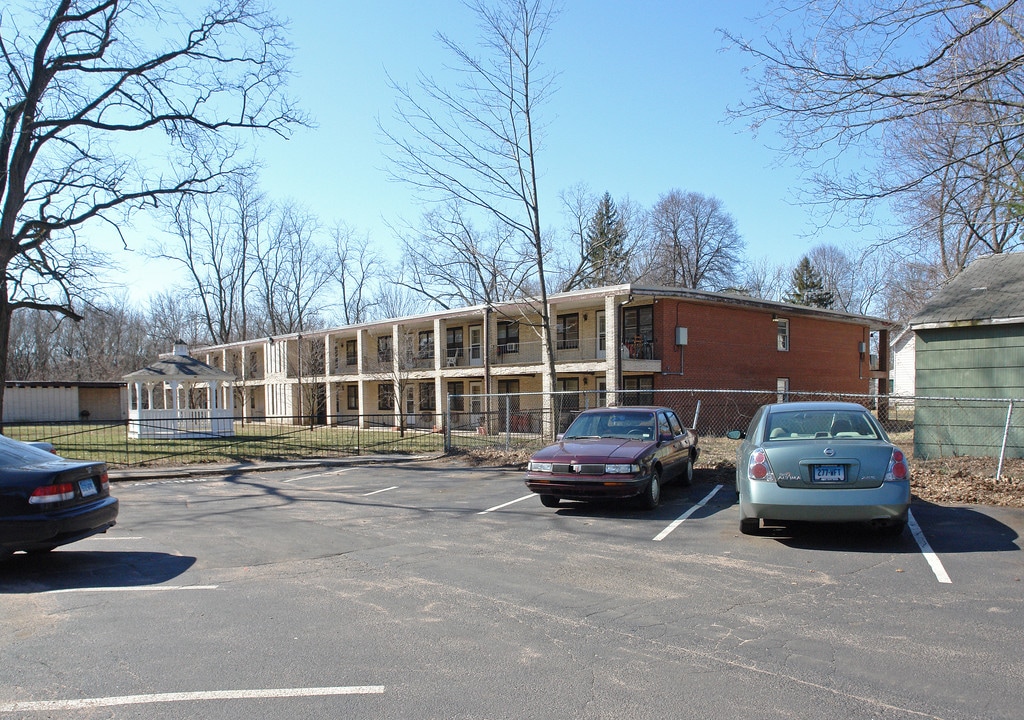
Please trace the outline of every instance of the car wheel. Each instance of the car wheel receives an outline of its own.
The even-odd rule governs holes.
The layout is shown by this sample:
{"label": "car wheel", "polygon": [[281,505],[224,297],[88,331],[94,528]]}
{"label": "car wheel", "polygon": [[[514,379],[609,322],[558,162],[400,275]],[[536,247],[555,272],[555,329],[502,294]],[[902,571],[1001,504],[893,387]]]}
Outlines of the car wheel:
{"label": "car wheel", "polygon": [[545,494],[541,494],[540,497],[542,505],[546,507],[552,508],[556,508],[560,506],[560,498],[557,496]]}
{"label": "car wheel", "polygon": [[682,482],[687,486],[693,484],[694,468],[693,457],[688,457],[682,476]]}
{"label": "car wheel", "polygon": [[758,533],[760,529],[760,518],[747,518],[745,517],[740,519],[740,532],[745,535],[754,535]]}
{"label": "car wheel", "polygon": [[653,509],[657,507],[660,502],[661,486],[661,470],[656,468],[652,470],[651,479],[641,497],[641,502],[644,508],[649,509]]}

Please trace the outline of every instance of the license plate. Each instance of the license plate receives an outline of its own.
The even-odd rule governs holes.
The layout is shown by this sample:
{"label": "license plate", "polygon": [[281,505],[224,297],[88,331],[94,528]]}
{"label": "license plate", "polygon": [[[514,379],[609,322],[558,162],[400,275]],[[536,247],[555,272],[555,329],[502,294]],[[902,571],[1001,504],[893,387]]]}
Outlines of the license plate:
{"label": "license plate", "polygon": [[817,465],[813,467],[812,481],[818,483],[842,483],[846,481],[845,467],[841,465]]}
{"label": "license plate", "polygon": [[95,495],[99,492],[98,491],[94,480],[90,478],[79,482],[80,493],[84,497]]}

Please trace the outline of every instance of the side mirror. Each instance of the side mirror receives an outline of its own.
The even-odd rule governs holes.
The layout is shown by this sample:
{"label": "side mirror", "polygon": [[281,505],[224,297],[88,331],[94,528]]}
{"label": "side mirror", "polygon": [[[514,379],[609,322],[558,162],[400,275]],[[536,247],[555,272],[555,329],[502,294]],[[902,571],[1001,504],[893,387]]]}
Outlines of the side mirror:
{"label": "side mirror", "polygon": [[662,443],[669,443],[675,441],[675,436],[670,433],[664,433],[660,435],[659,442]]}
{"label": "side mirror", "polygon": [[556,442],[560,442],[563,440],[564,434],[565,433],[558,433],[555,438]]}
{"label": "side mirror", "polygon": [[726,433],[726,438],[733,440],[740,440],[745,438],[745,432],[738,430],[731,430]]}

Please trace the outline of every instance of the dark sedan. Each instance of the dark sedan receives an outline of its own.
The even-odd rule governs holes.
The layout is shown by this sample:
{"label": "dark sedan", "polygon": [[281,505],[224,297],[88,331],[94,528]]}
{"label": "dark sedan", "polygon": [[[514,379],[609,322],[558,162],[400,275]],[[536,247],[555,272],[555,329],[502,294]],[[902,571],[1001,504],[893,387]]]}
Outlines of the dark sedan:
{"label": "dark sedan", "polygon": [[0,435],[0,560],[20,550],[31,553],[49,551],[55,548],[105,531],[115,524],[119,506],[116,498],[110,496],[107,467],[106,463],[68,460],[27,444]]}
{"label": "dark sedan", "polygon": [[670,481],[691,482],[694,467],[699,455],[696,432],[684,427],[673,410],[662,407],[625,407],[621,408],[596,408],[582,412],[555,443],[535,453],[529,463],[525,481],[528,488],[539,495],[544,506],[557,507],[562,499],[589,500],[639,498],[644,507],[650,509],[659,505],[662,485]]}

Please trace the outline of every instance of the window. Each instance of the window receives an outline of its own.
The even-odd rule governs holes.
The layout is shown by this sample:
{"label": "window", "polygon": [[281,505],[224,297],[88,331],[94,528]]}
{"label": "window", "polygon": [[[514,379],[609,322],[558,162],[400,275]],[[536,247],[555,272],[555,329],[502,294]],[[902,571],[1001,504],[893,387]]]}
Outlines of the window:
{"label": "window", "polygon": [[422,359],[432,359],[434,356],[434,334],[433,330],[419,332],[418,339],[418,345],[417,358]]}
{"label": "window", "polygon": [[446,357],[450,360],[454,360],[463,356],[464,348],[464,336],[462,326],[455,328],[448,328],[446,331]]}
{"label": "window", "polygon": [[623,379],[623,391],[621,405],[649,405],[653,404],[653,376],[628,376]]}
{"label": "window", "polygon": [[346,388],[347,396],[347,409],[352,410],[358,410],[358,386],[351,385]]}
{"label": "window", "polygon": [[392,361],[392,336],[382,336],[377,338],[377,347],[378,361],[381,363],[388,363]]}
{"label": "window", "polygon": [[579,313],[573,313],[571,314],[561,315],[557,316],[557,322],[556,326],[557,334],[557,340],[556,349],[560,350],[569,349],[579,349]]}
{"label": "window", "polygon": [[449,402],[449,409],[454,412],[460,412],[464,410],[464,398],[462,397],[464,393],[464,383],[460,381],[447,383],[447,389],[448,395],[451,396]]}
{"label": "window", "polygon": [[419,383],[419,407],[421,411],[432,411],[436,410],[436,401],[433,383]]}
{"label": "window", "polygon": [[516,321],[504,321],[497,324],[497,351],[499,355],[519,353],[519,323]]}
{"label": "window", "polygon": [[780,318],[776,318],[775,321],[777,325],[777,349],[780,351],[789,351],[789,323],[788,319]]}
{"label": "window", "polygon": [[394,410],[394,389],[392,385],[388,384],[380,384],[378,387],[378,410]]}
{"label": "window", "polygon": [[658,412],[658,433],[660,437],[673,434],[671,425],[667,416],[664,412]]}
{"label": "window", "polygon": [[642,341],[652,342],[654,337],[653,324],[653,305],[633,308],[623,308],[622,315],[623,339],[627,342],[632,342],[638,335]]}
{"label": "window", "polygon": [[678,437],[684,435],[684,430],[677,416],[674,412],[669,412],[668,417],[674,436]]}
{"label": "window", "polygon": [[777,378],[777,402],[781,403],[789,401],[789,388],[790,390],[789,378]]}
{"label": "window", "polygon": [[356,339],[346,340],[346,365],[352,366],[357,364],[357,343]]}

